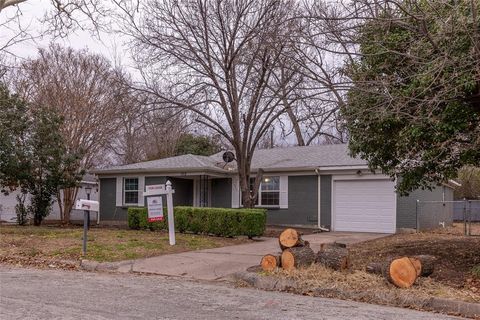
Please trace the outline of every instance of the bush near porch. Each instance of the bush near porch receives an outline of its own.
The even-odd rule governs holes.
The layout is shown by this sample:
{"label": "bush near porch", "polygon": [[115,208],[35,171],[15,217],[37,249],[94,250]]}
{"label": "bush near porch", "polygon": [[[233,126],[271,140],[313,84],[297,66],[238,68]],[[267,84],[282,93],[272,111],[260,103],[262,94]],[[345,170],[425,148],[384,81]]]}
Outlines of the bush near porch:
{"label": "bush near porch", "polygon": [[[209,234],[226,237],[243,236],[253,237],[263,235],[266,225],[266,209],[244,209],[189,207],[180,206],[174,208],[175,224],[175,229],[179,232],[191,232],[197,234]],[[148,222],[147,213],[147,209],[143,207],[139,208],[128,208],[128,228],[135,229],[163,230],[168,228],[167,215],[165,209],[165,220],[157,222]]]}

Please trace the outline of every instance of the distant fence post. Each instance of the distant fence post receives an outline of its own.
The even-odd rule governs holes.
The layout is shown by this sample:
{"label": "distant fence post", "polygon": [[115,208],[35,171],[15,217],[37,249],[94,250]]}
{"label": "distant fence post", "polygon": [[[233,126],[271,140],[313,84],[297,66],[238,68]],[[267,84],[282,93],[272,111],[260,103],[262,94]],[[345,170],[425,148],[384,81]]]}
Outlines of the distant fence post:
{"label": "distant fence post", "polygon": [[472,205],[471,200],[468,200],[468,236],[471,236],[471,228],[472,212]]}
{"label": "distant fence post", "polygon": [[418,211],[419,201],[417,198],[416,203],[415,213],[416,215],[416,231],[418,234],[419,230],[419,218]]}
{"label": "distant fence post", "polygon": [[466,209],[467,203],[466,198],[462,199],[464,200],[463,213],[464,229],[464,234],[466,237],[467,233],[467,229],[466,214]]}

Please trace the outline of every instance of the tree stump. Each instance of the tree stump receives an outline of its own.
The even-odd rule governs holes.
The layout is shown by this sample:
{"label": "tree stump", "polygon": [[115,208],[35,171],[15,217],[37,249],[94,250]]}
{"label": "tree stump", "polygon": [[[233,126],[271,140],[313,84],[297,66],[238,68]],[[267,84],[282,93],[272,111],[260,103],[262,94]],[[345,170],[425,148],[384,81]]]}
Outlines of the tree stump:
{"label": "tree stump", "polygon": [[399,258],[392,258],[387,261],[384,265],[383,270],[383,274],[386,279],[391,283],[398,287],[403,288],[408,288],[412,286],[416,280],[418,271],[414,264],[414,261],[408,257],[401,257]]}
{"label": "tree stump", "polygon": [[308,245],[308,242],[304,241],[301,237],[300,233],[296,231],[297,230],[290,228],[288,228],[283,231],[282,232],[279,237],[279,244],[281,249],[284,250],[288,248],[296,247],[300,247]]}
{"label": "tree stump", "polygon": [[315,259],[315,254],[313,250],[308,246],[304,246],[302,247],[294,247],[285,249],[282,253],[281,258],[281,265],[283,269],[289,271],[302,266],[308,266],[312,264]]}
{"label": "tree stump", "polygon": [[272,255],[273,254],[268,254],[264,256],[263,256],[261,260],[261,266],[262,270],[270,272],[275,270],[276,268],[281,266],[281,261],[280,256]]}
{"label": "tree stump", "polygon": [[326,267],[336,270],[342,271],[346,270],[350,268],[350,262],[348,249],[344,247],[339,246],[335,244],[331,245],[332,244],[325,244],[327,245],[322,244],[319,252],[317,253],[315,261],[316,263],[324,265]]}

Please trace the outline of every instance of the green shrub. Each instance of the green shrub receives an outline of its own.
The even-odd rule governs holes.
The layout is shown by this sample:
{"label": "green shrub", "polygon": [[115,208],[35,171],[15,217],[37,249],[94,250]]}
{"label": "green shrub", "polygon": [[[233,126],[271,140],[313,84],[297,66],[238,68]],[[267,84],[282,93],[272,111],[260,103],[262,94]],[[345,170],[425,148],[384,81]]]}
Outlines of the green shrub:
{"label": "green shrub", "polygon": [[475,277],[479,279],[480,279],[480,265],[477,265],[472,268],[472,273],[474,276]]}
{"label": "green shrub", "polygon": [[[193,207],[187,207],[181,206],[174,208],[175,224],[176,231],[181,232],[190,232],[198,234],[209,234],[226,237],[231,237],[244,235],[249,237],[260,236],[264,233],[266,222],[266,209],[237,209]],[[147,209],[143,207],[128,208],[128,228],[136,229],[164,230],[168,228],[167,214],[166,209],[164,213],[165,221],[149,223],[147,216]]]}

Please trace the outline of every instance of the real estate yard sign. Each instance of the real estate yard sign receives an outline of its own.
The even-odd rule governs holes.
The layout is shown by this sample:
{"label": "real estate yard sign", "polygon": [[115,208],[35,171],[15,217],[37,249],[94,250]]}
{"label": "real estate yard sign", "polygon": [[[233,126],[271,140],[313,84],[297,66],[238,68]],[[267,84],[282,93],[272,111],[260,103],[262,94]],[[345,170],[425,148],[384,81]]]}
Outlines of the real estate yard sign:
{"label": "real estate yard sign", "polygon": [[[161,216],[163,220],[163,207],[162,202],[161,195],[166,195],[167,205],[168,221],[169,239],[170,245],[175,245],[176,241],[175,240],[174,215],[173,204],[173,195],[175,191],[172,187],[172,183],[168,180],[165,185],[157,185],[147,186],[143,196],[147,197],[148,215],[148,221],[159,221],[157,220],[150,220],[150,216],[153,219],[157,219]],[[154,205],[153,212],[153,216],[150,204],[151,202],[153,207]],[[155,205],[152,200],[148,200],[157,198]],[[155,211],[157,213],[155,216]]]}
{"label": "real estate yard sign", "polygon": [[148,222],[163,221],[164,218],[163,213],[163,204],[162,197],[160,196],[149,196],[151,197],[147,197],[148,221]]}

